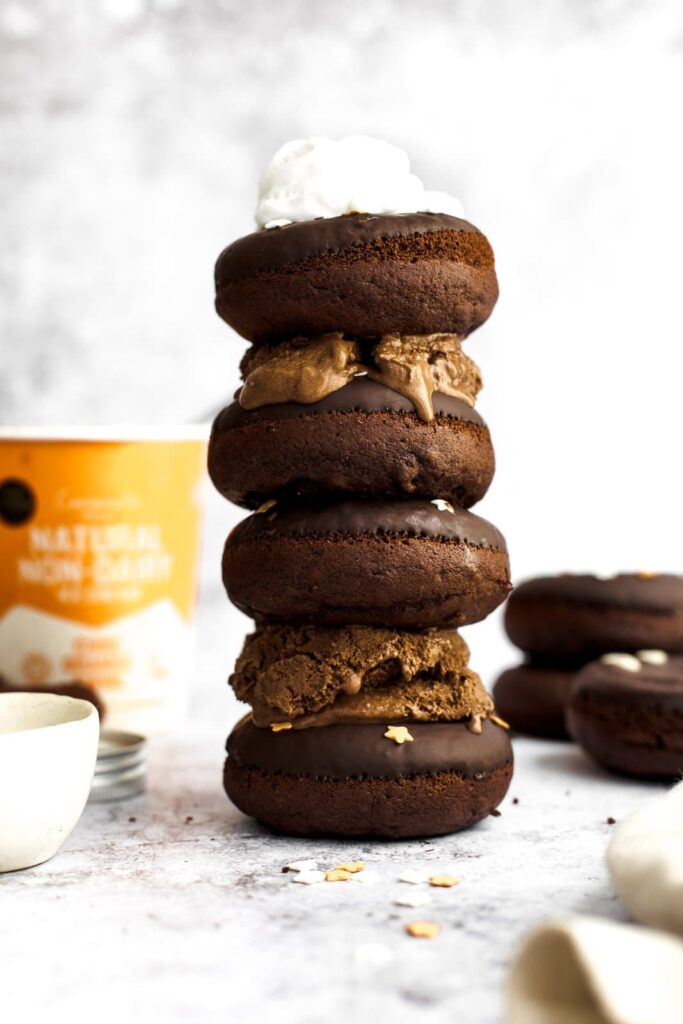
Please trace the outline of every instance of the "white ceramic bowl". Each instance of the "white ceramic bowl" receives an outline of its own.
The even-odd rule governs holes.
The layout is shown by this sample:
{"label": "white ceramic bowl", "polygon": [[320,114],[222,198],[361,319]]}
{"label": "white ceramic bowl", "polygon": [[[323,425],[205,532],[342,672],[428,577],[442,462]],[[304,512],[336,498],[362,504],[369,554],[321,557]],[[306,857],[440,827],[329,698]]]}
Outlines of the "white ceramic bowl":
{"label": "white ceramic bowl", "polygon": [[95,768],[99,735],[99,716],[94,706],[86,701],[48,694],[9,693],[0,695],[0,873],[34,866],[51,858],[60,848],[78,822],[88,797]]}

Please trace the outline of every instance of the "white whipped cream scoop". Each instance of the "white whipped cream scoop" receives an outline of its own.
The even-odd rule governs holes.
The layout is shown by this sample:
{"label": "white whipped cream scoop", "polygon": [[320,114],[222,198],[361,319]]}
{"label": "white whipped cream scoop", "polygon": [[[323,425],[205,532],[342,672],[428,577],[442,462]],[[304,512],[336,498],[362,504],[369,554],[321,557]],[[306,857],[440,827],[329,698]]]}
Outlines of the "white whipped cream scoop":
{"label": "white whipped cream scoop", "polygon": [[337,140],[317,136],[287,142],[275,153],[263,173],[255,217],[258,226],[267,228],[284,226],[290,223],[338,216],[353,212],[380,214],[430,212],[463,216],[463,208],[459,200],[443,192],[427,191],[418,177],[410,172],[409,159],[405,151],[382,140],[362,135],[354,135]]}

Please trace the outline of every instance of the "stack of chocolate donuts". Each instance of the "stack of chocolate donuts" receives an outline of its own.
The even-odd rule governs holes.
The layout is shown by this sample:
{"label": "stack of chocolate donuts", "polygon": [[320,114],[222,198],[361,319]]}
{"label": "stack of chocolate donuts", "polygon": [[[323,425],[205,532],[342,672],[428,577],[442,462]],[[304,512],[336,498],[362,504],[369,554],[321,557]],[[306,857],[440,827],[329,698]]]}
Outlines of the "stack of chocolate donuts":
{"label": "stack of chocolate donuts", "polygon": [[527,580],[515,589],[507,604],[505,622],[508,636],[527,656],[526,662],[503,673],[494,686],[494,697],[501,714],[520,732],[548,738],[574,738],[597,761],[612,771],[644,778],[676,778],[683,772],[683,576],[647,572],[607,576],[565,574]]}
{"label": "stack of chocolate donuts", "polygon": [[230,679],[235,693],[253,708],[229,736],[224,778],[227,793],[239,808],[277,830],[295,834],[372,835],[390,837],[433,835],[464,828],[490,813],[503,798],[512,774],[509,736],[478,676],[468,666],[469,650],[456,628],[482,619],[504,600],[510,588],[506,543],[496,527],[467,510],[486,493],[495,468],[488,428],[473,406],[481,382],[477,367],[461,350],[462,340],[488,318],[498,294],[493,255],[485,236],[464,219],[437,213],[384,214],[351,213],[258,230],[223,250],[215,269],[218,314],[252,344],[242,362],[243,384],[234,401],[214,421],[208,466],[215,486],[228,499],[254,511],[227,537],[222,574],[230,600],[256,622]]}

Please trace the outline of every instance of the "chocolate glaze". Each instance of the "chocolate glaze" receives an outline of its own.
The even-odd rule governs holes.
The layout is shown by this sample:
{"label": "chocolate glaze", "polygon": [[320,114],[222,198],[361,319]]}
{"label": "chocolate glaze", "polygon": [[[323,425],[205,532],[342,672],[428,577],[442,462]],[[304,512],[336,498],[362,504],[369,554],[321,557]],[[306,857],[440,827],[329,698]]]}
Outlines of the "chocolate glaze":
{"label": "chocolate glaze", "polygon": [[357,777],[388,778],[452,771],[467,778],[480,777],[512,762],[512,750],[507,732],[489,721],[484,721],[481,734],[472,733],[465,722],[433,723],[409,723],[408,728],[415,741],[398,744],[384,737],[385,725],[336,725],[312,729],[275,732],[254,726],[249,715],[236,725],[227,741],[228,755],[240,766],[275,773],[302,775],[307,777],[341,779]]}
{"label": "chocolate glaze", "polygon": [[515,588],[509,600],[509,607],[522,606],[527,602],[555,603],[592,606],[602,608],[618,608],[660,615],[673,615],[683,610],[683,576],[667,574],[643,577],[635,574],[621,574],[612,579],[600,579],[591,575],[572,575],[534,578],[524,582]]}
{"label": "chocolate glaze", "polygon": [[667,663],[661,666],[642,664],[640,672],[633,672],[597,661],[590,663],[577,675],[572,690],[572,701],[584,698],[593,698],[616,703],[621,706],[656,707],[666,711],[675,711],[683,713],[683,657],[670,657]]}
{"label": "chocolate glaze", "polygon": [[422,537],[447,541],[506,552],[505,540],[499,530],[486,520],[456,506],[440,511],[431,501],[424,499],[408,499],[391,501],[372,499],[359,499],[329,503],[314,503],[303,506],[278,504],[262,513],[256,512],[238,524],[228,538],[228,546],[275,536],[310,534],[374,534],[383,533]]}
{"label": "chocolate glaze", "polygon": [[230,283],[261,273],[274,271],[307,258],[369,244],[384,239],[443,231],[460,231],[481,234],[476,227],[462,219],[445,214],[431,213],[411,213],[386,215],[358,214],[316,219],[272,229],[263,229],[236,240],[219,255],[215,268],[215,282],[217,290]]}
{"label": "chocolate glaze", "polygon": [[[212,431],[216,432],[266,421],[283,420],[329,413],[374,412],[390,412],[415,414],[415,408],[408,398],[365,376],[358,376],[341,388],[320,401],[310,404],[291,402],[265,406],[252,410],[243,409],[237,400],[220,412]],[[476,410],[466,402],[456,397],[434,392],[432,399],[435,416],[468,422],[485,427],[485,422]]]}

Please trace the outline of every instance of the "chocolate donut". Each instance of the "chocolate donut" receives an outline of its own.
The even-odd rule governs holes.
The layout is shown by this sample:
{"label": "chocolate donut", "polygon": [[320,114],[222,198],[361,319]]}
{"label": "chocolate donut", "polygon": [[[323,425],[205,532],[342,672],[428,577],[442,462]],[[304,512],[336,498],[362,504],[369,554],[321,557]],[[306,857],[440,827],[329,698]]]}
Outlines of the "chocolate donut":
{"label": "chocolate donut", "polygon": [[588,575],[568,575],[531,579],[515,588],[506,605],[505,625],[508,636],[516,646],[534,657],[577,658],[585,661],[609,651],[632,651],[651,648],[675,652],[683,651],[683,576],[637,573],[604,578]]}
{"label": "chocolate donut", "polygon": [[515,730],[521,733],[542,738],[563,740],[569,738],[565,723],[565,706],[577,672],[577,666],[564,667],[546,664],[521,664],[502,673],[497,680],[492,692],[498,714]]}
{"label": "chocolate donut", "polygon": [[503,601],[510,587],[508,558],[504,538],[492,524],[458,507],[421,498],[400,501],[360,500],[294,506],[269,504],[240,523],[227,538],[223,559],[223,578],[229,597],[237,607],[256,620],[314,622],[324,625],[353,624],[414,628],[459,626],[481,620]]}
{"label": "chocolate donut", "polygon": [[385,725],[334,725],[303,730],[274,732],[254,727],[249,715],[238,723],[228,739],[224,778],[225,791],[239,809],[277,831],[298,835],[373,836],[392,839],[444,834],[470,826],[487,815],[501,802],[508,788],[512,771],[512,749],[506,731],[488,720],[483,722],[481,734],[472,733],[464,722],[409,723],[408,728],[413,741],[398,744],[385,737]]}
{"label": "chocolate donut", "polygon": [[260,230],[234,242],[221,253],[215,266],[216,312],[241,335],[250,340],[282,338],[296,334],[313,335],[335,330],[358,337],[376,337],[387,333],[424,334],[443,331],[465,336],[486,321],[498,297],[493,251],[484,235],[469,222],[446,214],[430,213],[379,215],[362,213],[295,223],[287,226]]}
{"label": "chocolate donut", "polygon": [[222,411],[214,422],[209,448],[209,474],[218,491],[234,503],[255,509],[269,498],[318,496],[323,493],[358,496],[427,497],[441,496],[467,508],[485,495],[494,473],[494,454],[488,428],[477,412],[465,400],[437,393],[432,396],[435,418],[427,423],[418,417],[410,400],[376,381],[360,376],[320,401],[310,404],[289,402],[247,410],[235,402]]}
{"label": "chocolate donut", "polygon": [[[676,779],[683,773],[683,657],[677,656],[657,665],[640,662],[636,659],[622,659],[630,668],[598,661],[589,664],[580,672],[571,691],[567,712],[567,726],[571,735],[591,757],[610,771],[645,779]],[[632,670],[637,662],[641,668]]]}

